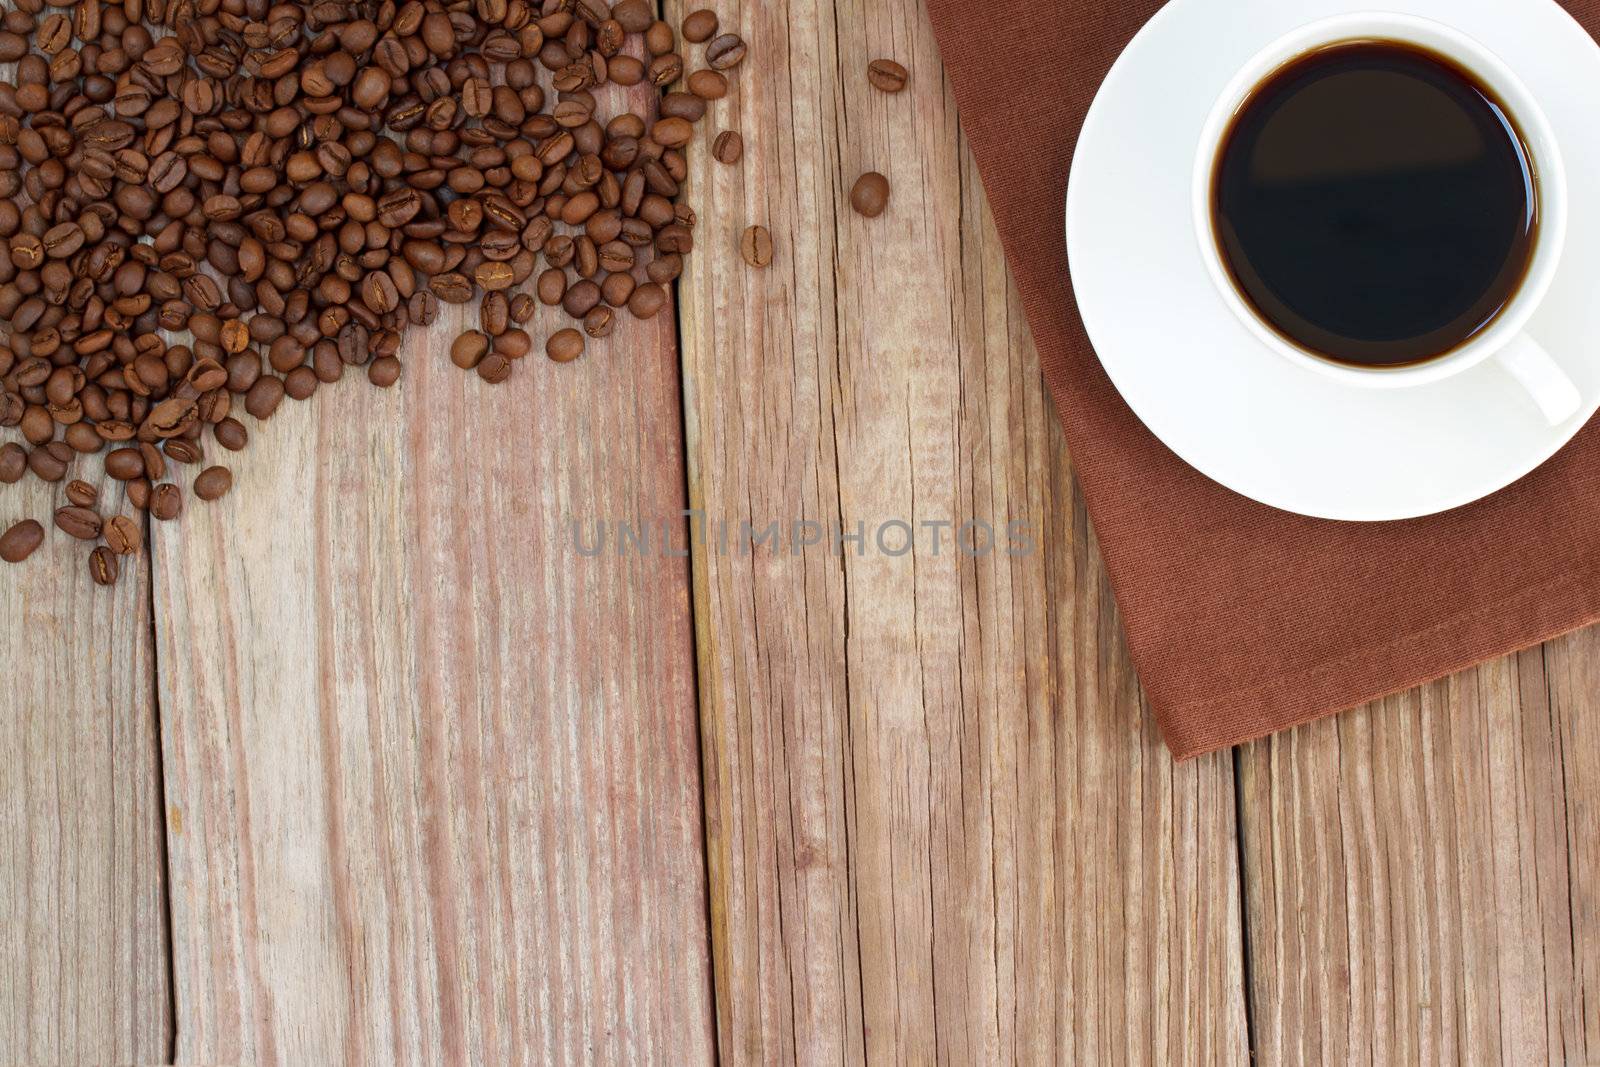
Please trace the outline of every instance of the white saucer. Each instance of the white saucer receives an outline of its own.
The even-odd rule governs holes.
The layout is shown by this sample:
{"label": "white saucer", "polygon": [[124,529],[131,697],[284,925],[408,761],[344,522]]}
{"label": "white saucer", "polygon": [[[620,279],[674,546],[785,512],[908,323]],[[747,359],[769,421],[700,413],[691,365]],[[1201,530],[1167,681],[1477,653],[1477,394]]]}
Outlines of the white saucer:
{"label": "white saucer", "polygon": [[1386,0],[1385,9],[1432,19],[1474,37],[1516,71],[1542,105],[1564,153],[1571,196],[1568,238],[1558,277],[1527,331],[1566,369],[1584,397],[1578,416],[1551,427],[1521,388],[1492,360],[1440,383],[1382,391],[1346,385],[1292,363],[1257,340],[1222,301],[1203,262],[1191,215],[1191,184],[1201,128],[1229,80],[1261,49],[1301,25],[1331,16],[1372,10],[1371,0],[1172,0],[1135,37],[1111,70],[1086,119],[1073,163],[1066,208],[1068,252],[1079,309],[1105,370],[1136,414],[1168,447],[1207,476],[1250,498],[1289,511],[1323,518],[1369,521],[1411,518],[1457,507],[1494,492],[1528,474],[1568,442],[1600,406],[1600,121],[1600,46],[1553,0]]}

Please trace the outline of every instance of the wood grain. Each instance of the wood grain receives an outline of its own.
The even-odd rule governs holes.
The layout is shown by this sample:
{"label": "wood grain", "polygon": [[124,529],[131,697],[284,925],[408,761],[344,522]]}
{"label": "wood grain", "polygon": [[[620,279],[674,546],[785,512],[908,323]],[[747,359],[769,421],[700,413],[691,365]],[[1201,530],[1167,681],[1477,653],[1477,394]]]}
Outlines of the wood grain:
{"label": "wood grain", "polygon": [[1258,1052],[1262,1063],[1420,1063],[1592,1064],[1600,1060],[1600,831],[1593,800],[1600,784],[1600,631],[1588,630],[1244,749],[1241,758],[1247,907]]}
{"label": "wood grain", "polygon": [[[0,1063],[166,1062],[171,1050],[159,771],[151,655],[148,570],[144,556],[122,560],[128,569],[116,587],[100,589],[88,578],[87,547],[55,529],[51,520],[61,489],[30,476],[15,485],[0,486],[0,528],[34,517],[48,529],[46,543],[23,565],[0,565],[0,658],[7,671],[0,697],[0,931]],[[122,500],[118,486],[104,500],[106,514]],[[96,461],[73,475],[96,480]]]}
{"label": "wood grain", "polygon": [[[706,1063],[713,1054],[687,561],[679,556],[580,556],[570,524],[623,521],[664,523],[684,538],[681,422],[671,315],[635,324],[570,366],[531,356],[498,388],[452,367],[445,350],[468,313],[457,308],[409,348],[401,387],[380,393],[358,375],[258,426],[230,497],[158,531],[155,587],[170,824],[179,1062],[516,1063]],[[556,319],[552,312],[537,320],[541,340]]]}
{"label": "wood grain", "polygon": [[[712,108],[706,133],[739,128],[748,152],[737,169],[695,158],[691,194],[701,215],[700,247],[681,288],[691,498],[712,530],[812,522],[850,536],[864,523],[866,543],[722,549],[715,531],[694,557],[720,1048],[729,1063],[1100,1061],[1134,1055],[1152,1062],[1241,1062],[1247,1057],[1230,764],[1226,756],[1175,767],[1160,748],[1140,699],[1030,341],[971,165],[963,151],[930,32],[918,2],[794,2],[715,5],[725,26],[747,37],[752,55],[731,96]],[[889,213],[871,222],[848,211],[848,189],[864,169],[883,171],[895,188]],[[740,230],[754,222],[772,229],[778,257],[769,271],[750,271],[734,252]],[[869,88],[864,69],[880,55],[910,67],[913,88],[891,97]],[[953,539],[969,520],[997,530],[1003,550],[969,557]],[[1023,523],[1033,551],[1005,552],[1010,522]],[[928,523],[950,523],[936,552]]]}

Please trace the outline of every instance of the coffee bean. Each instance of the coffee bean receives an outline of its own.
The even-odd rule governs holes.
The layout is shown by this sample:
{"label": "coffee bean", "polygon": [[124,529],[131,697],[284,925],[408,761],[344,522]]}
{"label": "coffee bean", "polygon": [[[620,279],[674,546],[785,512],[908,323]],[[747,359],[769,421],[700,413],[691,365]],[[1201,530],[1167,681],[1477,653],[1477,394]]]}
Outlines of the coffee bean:
{"label": "coffee bean", "polygon": [[608,61],[608,76],[610,81],[620,86],[633,86],[643,81],[647,72],[645,64],[640,60],[630,55],[617,55]]}
{"label": "coffee bean", "polygon": [[562,306],[569,316],[580,319],[601,300],[600,288],[593,280],[582,279],[569,288],[563,297]]}
{"label": "coffee bean", "polygon": [[909,75],[906,68],[893,60],[885,59],[877,59],[868,64],[868,81],[876,88],[887,93],[900,93],[906,86]]}
{"label": "coffee bean", "polygon": [[744,149],[742,136],[736,131],[727,130],[718,134],[713,143],[712,153],[714,158],[719,162],[728,165],[736,164],[742,157]]}
{"label": "coffee bean", "polygon": [[478,326],[482,326],[483,332],[498,339],[499,334],[506,333],[506,326],[510,326],[510,302],[505,293],[487,293],[482,303],[478,305]]}
{"label": "coffee bean", "polygon": [[463,304],[472,298],[472,282],[462,274],[452,272],[433,276],[428,285],[440,301],[453,304]]}
{"label": "coffee bean", "polygon": [[706,59],[708,66],[715,70],[721,71],[735,68],[743,62],[746,52],[745,42],[737,35],[727,34],[715,38],[706,47]]}
{"label": "coffee bean", "polygon": [[104,460],[104,469],[109,476],[120,481],[129,481],[144,476],[144,461],[137,448],[119,448],[109,453]]}
{"label": "coffee bean", "polygon": [[766,268],[772,263],[774,251],[771,235],[764,226],[754,225],[744,231],[740,245],[742,257],[749,266],[756,268]]}
{"label": "coffee bean", "polygon": [[235,419],[229,417],[221,420],[213,428],[213,434],[218,443],[231,451],[241,451],[248,442],[248,433],[244,425]]}
{"label": "coffee bean", "polygon": [[142,537],[138,523],[126,516],[118,514],[111,517],[105,521],[101,532],[107,546],[111,551],[120,555],[135,554],[141,546]]}
{"label": "coffee bean", "polygon": [[28,459],[29,469],[38,477],[47,482],[59,482],[64,478],[68,468],[67,460],[46,446],[41,446],[30,452]]}
{"label": "coffee bean", "polygon": [[567,278],[564,270],[553,267],[543,272],[539,277],[536,286],[539,301],[547,306],[554,306],[561,303],[567,287]]}
{"label": "coffee bean", "polygon": [[75,479],[67,484],[64,490],[64,495],[71,504],[78,507],[91,508],[97,503],[99,494],[96,487],[81,480]]}
{"label": "coffee bean", "polygon": [[499,384],[509,379],[513,371],[513,366],[511,360],[503,354],[498,352],[490,352],[476,365],[476,372],[482,380],[489,384]]}
{"label": "coffee bean", "polygon": [[54,517],[56,526],[68,535],[81,540],[93,540],[99,537],[101,526],[101,520],[98,514],[88,507],[68,506],[57,510]]}
{"label": "coffee bean", "polygon": [[651,281],[664,286],[675,280],[681,275],[683,263],[681,255],[677,254],[666,254],[657,257],[646,266],[646,274]]}
{"label": "coffee bean", "polygon": [[689,75],[686,83],[690,92],[701,99],[710,101],[724,98],[728,91],[728,82],[726,77],[718,71],[703,68]]}
{"label": "coffee bean", "polygon": [[515,282],[513,269],[508,263],[492,261],[488,261],[481,264],[475,269],[474,276],[477,285],[487,291],[503,290],[511,287]]}
{"label": "coffee bean", "polygon": [[651,135],[656,142],[668,148],[677,148],[687,144],[693,135],[693,127],[690,121],[680,117],[670,116],[659,120],[652,126]]}
{"label": "coffee bean", "polygon": [[568,328],[557,332],[548,339],[546,349],[548,358],[555,362],[562,363],[570,362],[582,355],[585,346],[584,335],[577,330]]}
{"label": "coffee bean", "polygon": [[509,329],[494,339],[494,350],[509,359],[516,360],[524,357],[532,350],[532,339],[528,333],[520,329]]}
{"label": "coffee bean", "polygon": [[537,312],[537,303],[534,297],[526,293],[519,293],[510,298],[509,305],[509,320],[519,325],[523,325],[530,321]]}
{"label": "coffee bean", "polygon": [[203,448],[195,441],[182,438],[173,438],[163,442],[162,450],[170,460],[183,464],[193,464],[199,462],[203,457]]}
{"label": "coffee bean", "polygon": [[284,379],[285,394],[291,399],[303,402],[313,396],[319,384],[319,379],[315,370],[309,366],[300,366],[289,372]]}
{"label": "coffee bean", "polygon": [[600,294],[605,303],[613,307],[624,307],[636,287],[636,281],[631,274],[623,272],[608,274],[600,286]]}
{"label": "coffee bean", "polygon": [[66,259],[83,247],[85,238],[82,228],[75,222],[65,222],[53,227],[44,233],[40,240],[44,254],[53,259]]}
{"label": "coffee bean", "polygon": [[681,57],[675,53],[656,56],[649,65],[647,75],[651,83],[658,87],[664,87],[677,81],[683,75],[683,62]]}
{"label": "coffee bean", "polygon": [[[659,111],[664,116],[680,119],[692,124],[704,117],[706,110],[706,101],[691,92],[674,91],[666,94],[660,102]],[[665,144],[657,134],[653,135],[658,142]],[[692,125],[689,132],[692,136]]]}
{"label": "coffee bean", "polygon": [[692,251],[694,242],[692,231],[685,225],[675,222],[662,227],[656,238],[656,246],[659,251],[666,253],[686,254]]}
{"label": "coffee bean", "polygon": [[173,483],[163,483],[152,487],[149,498],[148,510],[152,517],[162,521],[170,521],[175,519],[181,514],[183,503],[181,490]]}
{"label": "coffee bean", "polygon": [[380,388],[388,388],[396,385],[402,374],[403,366],[398,358],[392,356],[382,356],[374,359],[369,365],[367,373],[369,381],[374,385]]}
{"label": "coffee bean", "polygon": [[585,317],[583,324],[585,333],[594,338],[602,338],[608,336],[612,332],[615,316],[611,306],[600,305],[591,310]]}
{"label": "coffee bean", "polygon": [[44,529],[36,520],[26,519],[13,525],[0,535],[0,560],[9,563],[19,563],[27,559],[44,541]]}
{"label": "coffee bean", "polygon": [[0,483],[11,484],[20,480],[27,470],[27,452],[15,442],[7,442],[0,446]]}
{"label": "coffee bean", "polygon": [[258,420],[264,421],[271,418],[277,409],[284,395],[282,380],[271,376],[265,376],[260,378],[251,386],[246,395],[245,404],[246,411]]}
{"label": "coffee bean", "polygon": [[667,295],[664,287],[652,282],[648,282],[637,287],[628,301],[628,309],[637,319],[648,319],[654,317],[667,302]]}
{"label": "coffee bean", "polygon": [[249,346],[251,340],[249,328],[242,320],[231,320],[222,324],[219,336],[219,342],[224,351],[231,354],[242,352]]}
{"label": "coffee bean", "polygon": [[675,35],[670,26],[666,22],[657,20],[645,32],[645,42],[647,50],[652,56],[660,56],[672,52],[676,44]]}
{"label": "coffee bean", "polygon": [[222,497],[231,489],[233,482],[231,471],[226,467],[212,466],[201,472],[195,479],[193,486],[194,495],[204,501],[214,501]]}
{"label": "coffee bean", "polygon": [[702,43],[712,38],[717,32],[719,25],[718,17],[715,12],[707,9],[699,9],[687,15],[682,22],[682,33],[684,40],[693,43]]}
{"label": "coffee bean", "polygon": [[143,472],[143,476],[154,482],[164,477],[166,470],[166,463],[164,455],[150,442],[141,442],[138,446]]}
{"label": "coffee bean", "polygon": [[464,370],[470,370],[477,366],[490,349],[490,336],[480,330],[469,330],[459,335],[452,344],[450,353],[451,361],[458,367]]}
{"label": "coffee bean", "polygon": [[890,188],[888,180],[882,174],[875,172],[867,172],[858,179],[851,190],[850,201],[855,211],[867,218],[875,218],[881,215],[886,208],[890,197]]}
{"label": "coffee bean", "polygon": [[[611,10],[611,18],[617,21],[627,33],[642,33],[648,30],[654,21],[653,5],[646,0],[620,0]],[[0,57],[0,62],[8,61]]]}
{"label": "coffee bean", "polygon": [[99,586],[110,586],[116,582],[119,574],[119,566],[116,555],[107,547],[99,546],[92,550],[89,557],[89,569],[93,581]]}

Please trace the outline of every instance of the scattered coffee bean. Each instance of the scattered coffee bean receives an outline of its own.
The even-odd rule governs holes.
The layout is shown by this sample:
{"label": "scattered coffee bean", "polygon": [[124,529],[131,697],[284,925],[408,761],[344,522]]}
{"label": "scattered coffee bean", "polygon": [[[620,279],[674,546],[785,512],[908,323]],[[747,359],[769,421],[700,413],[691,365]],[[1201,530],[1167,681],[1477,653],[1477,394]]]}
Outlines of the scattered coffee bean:
{"label": "scattered coffee bean", "polygon": [[731,165],[736,163],[742,158],[744,147],[742,136],[736,131],[728,130],[718,134],[713,144],[712,154],[717,161],[726,165]]}
{"label": "scattered coffee bean", "polygon": [[488,352],[490,348],[490,337],[480,330],[469,330],[458,336],[452,344],[450,354],[452,362],[461,369],[468,370],[475,368]]}
{"label": "scattered coffee bean", "polygon": [[686,83],[690,93],[704,100],[710,101],[724,98],[728,91],[728,82],[726,77],[718,71],[703,68],[689,75]]}
{"label": "scattered coffee bean", "polygon": [[584,330],[587,335],[594,338],[603,338],[610,335],[614,325],[615,315],[611,307],[602,305],[591,310],[584,320]]}
{"label": "scattered coffee bean", "polygon": [[233,482],[231,471],[227,467],[213,466],[201,472],[195,479],[193,486],[194,495],[204,501],[214,501],[219,499],[231,489]]}
{"label": "scattered coffee bean", "polygon": [[88,507],[68,506],[57,510],[54,517],[56,526],[68,535],[80,540],[91,541],[99,537],[101,529],[101,520],[98,514]]}
{"label": "scattered coffee bean", "polygon": [[248,443],[248,432],[242,423],[228,416],[213,426],[213,434],[218,443],[228,450],[237,452],[243,449]]}
{"label": "scattered coffee bean", "polygon": [[645,41],[647,50],[653,56],[661,56],[672,52],[676,44],[675,35],[671,28],[666,22],[657,20],[645,32]]}
{"label": "scattered coffee bean", "polygon": [[505,357],[514,360],[523,358],[531,351],[533,343],[529,334],[525,331],[513,328],[506,331],[494,340],[494,349]]}
{"label": "scattered coffee bean", "polygon": [[36,520],[28,519],[16,523],[0,535],[0,560],[9,563],[19,563],[25,560],[42,544],[44,537],[43,527]]}
{"label": "scattered coffee bean", "polygon": [[706,59],[708,66],[715,70],[724,71],[735,68],[744,60],[746,52],[745,42],[737,35],[727,34],[715,38],[706,47]]}
{"label": "scattered coffee bean", "polygon": [[137,510],[147,510],[152,490],[151,484],[146,479],[140,478],[127,483],[125,490],[129,504]]}
{"label": "scattered coffee bean", "polygon": [[47,446],[41,446],[30,452],[28,458],[29,469],[38,477],[47,482],[59,482],[65,477],[68,467],[66,460]]}
{"label": "scattered coffee bean", "polygon": [[479,311],[480,326],[483,332],[492,336],[499,336],[508,328],[510,316],[508,299],[502,291],[486,294],[480,306]]}
{"label": "scattered coffee bean", "polygon": [[164,521],[170,521],[176,519],[182,511],[182,495],[179,487],[171,483],[162,483],[151,488],[149,497],[148,510],[152,517]]}
{"label": "scattered coffee bean", "polygon": [[67,484],[63,494],[72,505],[85,508],[93,508],[98,500],[99,492],[97,488],[84,481],[75,479]]}
{"label": "scattered coffee bean", "polygon": [[667,292],[661,285],[652,282],[648,282],[638,286],[630,297],[627,305],[630,311],[637,319],[648,319],[654,317],[667,303]]}
{"label": "scattered coffee bean", "polygon": [[110,549],[117,554],[124,555],[136,553],[141,546],[142,538],[139,526],[132,518],[118,514],[106,520],[102,529],[102,536]]}
{"label": "scattered coffee bean", "polygon": [[568,315],[576,319],[582,319],[595,306],[600,302],[602,294],[598,285],[590,279],[582,279],[568,289],[562,301],[562,306]]}
{"label": "scattered coffee bean", "polygon": [[89,558],[89,568],[92,579],[98,586],[112,586],[119,577],[119,566],[117,557],[107,546],[98,546],[91,551]]}
{"label": "scattered coffee bean", "polygon": [[403,367],[400,361],[395,356],[383,356],[373,360],[369,365],[367,375],[371,384],[380,388],[388,388],[394,386],[400,379]]}
{"label": "scattered coffee bean", "polygon": [[11,484],[20,480],[27,471],[28,464],[27,451],[13,441],[0,446],[0,483]]}
{"label": "scattered coffee bean", "polygon": [[562,268],[552,267],[541,274],[536,285],[537,294],[540,302],[548,306],[554,306],[561,303],[567,287],[566,273]]}
{"label": "scattered coffee bean", "polygon": [[682,24],[682,35],[685,41],[692,43],[703,43],[715,36],[719,27],[719,20],[716,12],[706,9],[700,9],[687,14]]}
{"label": "scattered coffee bean", "polygon": [[869,82],[876,88],[887,93],[900,93],[906,86],[909,75],[906,68],[893,60],[885,59],[876,59],[869,64],[867,73]]}
{"label": "scattered coffee bean", "polygon": [[851,204],[855,211],[867,218],[875,218],[881,215],[886,208],[890,197],[890,186],[886,176],[876,172],[867,172],[861,176],[853,186],[850,196]]}
{"label": "scattered coffee bean", "polygon": [[584,335],[574,329],[567,328],[559,331],[552,335],[547,342],[546,351],[548,358],[555,362],[562,363],[572,362],[582,355],[585,347]]}
{"label": "scattered coffee bean", "polygon": [[774,253],[772,238],[768,230],[761,225],[753,225],[744,232],[741,239],[741,254],[746,263],[752,267],[763,268],[770,266]]}
{"label": "scattered coffee bean", "polygon": [[499,384],[507,380],[513,372],[513,364],[504,354],[497,352],[490,352],[477,364],[476,371],[482,380],[490,384]]}

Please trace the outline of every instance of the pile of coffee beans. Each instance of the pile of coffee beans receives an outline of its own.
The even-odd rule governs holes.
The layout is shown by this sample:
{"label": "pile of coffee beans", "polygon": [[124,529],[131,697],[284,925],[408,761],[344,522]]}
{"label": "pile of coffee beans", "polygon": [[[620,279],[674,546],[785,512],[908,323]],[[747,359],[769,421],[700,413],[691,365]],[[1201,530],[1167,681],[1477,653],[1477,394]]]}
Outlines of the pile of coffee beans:
{"label": "pile of coffee beans", "polygon": [[[211,458],[248,446],[248,423],[269,420],[285,398],[301,402],[358,367],[379,388],[399,382],[403,336],[436,320],[441,304],[478,303],[479,326],[454,339],[449,358],[488,383],[504,382],[539,343],[527,330],[540,304],[560,308],[578,324],[543,339],[548,359],[567,364],[615,329],[622,311],[645,320],[660,312],[694,245],[695,213],[682,198],[688,150],[709,103],[725,97],[747,46],[707,9],[689,14],[676,34],[644,0],[17,0],[0,18],[0,62],[17,64],[0,100],[0,428],[16,428],[22,440],[0,443],[0,484],[32,476],[65,486],[53,524],[66,536],[94,545],[87,564],[96,583],[115,583],[121,558],[141,550],[143,523],[124,513],[104,514],[93,475],[68,477],[95,455],[134,511],[165,521],[181,515],[186,495],[212,502],[232,489],[232,473]],[[27,518],[0,531],[0,562],[21,562],[44,542],[45,526]],[[753,268],[773,262],[773,236],[759,224],[743,231],[739,252]],[[885,179],[866,174],[850,198],[862,215],[880,214],[889,196]],[[867,80],[885,93],[903,90],[908,72],[892,60],[873,61]],[[711,149],[719,164],[738,164],[745,146],[737,130],[721,130]]]}
{"label": "pile of coffee beans", "polygon": [[[13,81],[0,84],[0,283],[0,427],[17,427],[24,442],[0,445],[0,481],[64,482],[81,458],[104,452],[104,474],[123,483],[130,506],[162,521],[180,515],[186,494],[212,501],[229,491],[233,476],[210,457],[248,445],[247,417],[268,420],[286,397],[302,401],[357,367],[379,388],[399,381],[402,338],[412,326],[433,323],[441,305],[480,301],[480,326],[451,345],[452,361],[500,383],[537,344],[525,329],[539,303],[561,306],[583,329],[561,329],[544,342],[549,359],[567,363],[614,329],[619,309],[647,319],[661,310],[694,242],[695,214],[680,197],[693,128],[745,58],[746,44],[704,10],[686,17],[681,37],[699,52],[697,65],[646,0],[112,0],[18,0],[0,18],[0,62],[16,62]],[[102,516],[92,484],[75,477],[54,525],[95,547],[88,566],[96,582],[115,582],[119,557],[139,550],[141,525],[126,515]],[[0,561],[17,562],[39,548],[45,528],[27,519],[0,533]],[[598,99],[610,85],[654,87],[647,104],[603,118]],[[716,158],[738,159],[736,133]]]}
{"label": "pile of coffee beans", "polygon": [[[610,336],[623,310],[639,320],[653,317],[670,301],[670,290],[694,245],[695,212],[680,196],[687,173],[686,152],[710,103],[729,93],[729,73],[744,61],[747,45],[735,34],[722,33],[716,13],[699,9],[684,18],[681,40],[701,48],[696,70],[670,26],[656,19],[646,0],[621,0],[608,9],[602,0],[575,0],[567,23],[545,26],[536,58],[553,76],[555,94],[548,115],[538,115],[534,134],[521,127],[534,148],[524,176],[512,165],[512,177],[528,181],[535,198],[475,267],[468,281],[486,293],[479,307],[479,327],[458,337],[450,352],[453,362],[492,383],[505,381],[534,344],[524,329],[539,304],[560,309],[580,326],[558,330],[544,341],[547,357],[568,363],[584,354],[587,339]],[[632,86],[645,79],[663,92],[651,107],[621,111],[601,120],[594,90],[608,83]],[[532,294],[503,295],[535,274]],[[497,254],[503,241],[510,258]],[[643,48],[629,48],[636,36]],[[543,8],[560,10],[554,0]]]}

